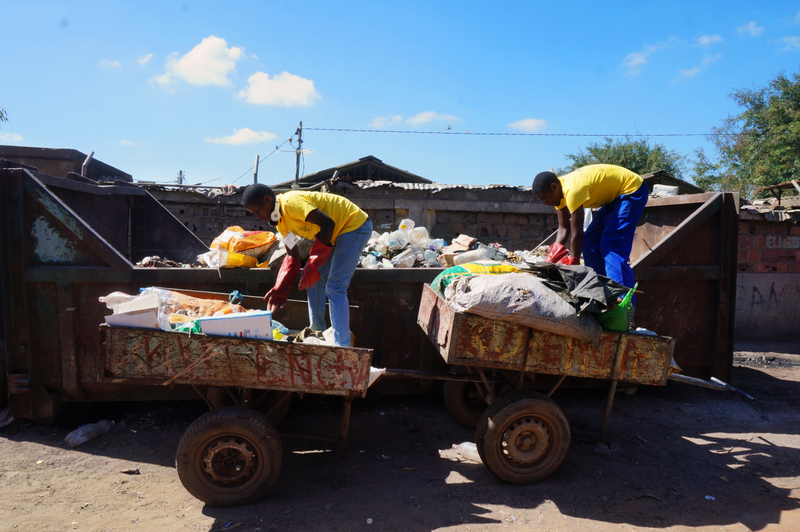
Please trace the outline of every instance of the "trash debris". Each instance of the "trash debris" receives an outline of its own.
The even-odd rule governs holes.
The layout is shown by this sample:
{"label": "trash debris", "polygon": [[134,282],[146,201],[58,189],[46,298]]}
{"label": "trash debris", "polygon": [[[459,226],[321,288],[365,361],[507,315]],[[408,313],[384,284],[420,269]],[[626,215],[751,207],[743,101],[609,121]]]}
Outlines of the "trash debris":
{"label": "trash debris", "polygon": [[479,463],[483,463],[480,456],[475,443],[473,442],[462,442],[462,443],[453,445],[452,448],[456,450],[464,459],[472,461]]}
{"label": "trash debris", "polygon": [[96,423],[84,425],[71,432],[65,437],[65,441],[73,448],[82,444],[102,434],[109,432],[114,425],[114,421],[107,420],[103,420]]}
{"label": "trash debris", "polygon": [[710,495],[706,495],[705,498],[707,500],[714,501],[715,499],[716,498]]}
{"label": "trash debris", "polygon": [[373,519],[371,518],[367,518],[366,522],[367,524],[371,524],[373,523]]}
{"label": "trash debris", "polygon": [[141,474],[140,469],[137,468],[133,469],[124,469],[119,472],[121,473],[131,475],[139,475]]}
{"label": "trash debris", "polygon": [[13,416],[10,412],[9,407],[7,407],[0,412],[0,428],[3,428],[13,422],[15,418]]}

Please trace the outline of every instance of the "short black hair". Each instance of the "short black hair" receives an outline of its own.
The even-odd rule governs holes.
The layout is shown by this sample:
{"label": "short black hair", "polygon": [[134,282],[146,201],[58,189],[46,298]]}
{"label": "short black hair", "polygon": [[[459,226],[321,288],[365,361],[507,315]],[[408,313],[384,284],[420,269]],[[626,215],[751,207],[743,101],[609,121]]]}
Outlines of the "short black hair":
{"label": "short black hair", "polygon": [[556,174],[550,171],[546,171],[538,174],[535,177],[532,184],[532,193],[536,195],[542,192],[547,189],[553,184],[559,183],[558,176],[557,178]]}
{"label": "short black hair", "polygon": [[274,191],[266,185],[258,183],[250,185],[246,188],[242,198],[242,205],[246,207],[259,201],[266,196],[275,197]]}

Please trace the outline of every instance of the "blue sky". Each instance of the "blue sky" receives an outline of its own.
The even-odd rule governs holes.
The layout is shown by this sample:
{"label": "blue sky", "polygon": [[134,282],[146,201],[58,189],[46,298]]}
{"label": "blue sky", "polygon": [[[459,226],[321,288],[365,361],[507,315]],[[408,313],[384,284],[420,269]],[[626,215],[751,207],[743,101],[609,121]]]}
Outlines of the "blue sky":
{"label": "blue sky", "polygon": [[[660,134],[704,134],[738,109],[729,96],[732,90],[766,85],[778,72],[797,73],[800,62],[800,3],[727,1],[577,2],[314,1],[295,2],[7,1],[0,3],[0,107],[6,108],[10,122],[0,124],[0,144],[78,149],[132,174],[136,180],[171,182],[182,169],[189,184],[248,184],[256,155],[270,155],[260,163],[259,181],[269,184],[294,178],[295,156],[286,140],[304,123],[302,175],[373,155],[387,163],[441,183],[529,185],[537,172],[569,163],[565,156],[603,138],[562,136],[566,134],[646,134],[652,141],[689,156],[698,146],[715,153],[705,137],[656,137]],[[476,133],[535,133],[540,135],[480,135]],[[337,132],[324,129],[373,130],[369,132]],[[385,131],[434,132],[438,134],[389,133]]]}

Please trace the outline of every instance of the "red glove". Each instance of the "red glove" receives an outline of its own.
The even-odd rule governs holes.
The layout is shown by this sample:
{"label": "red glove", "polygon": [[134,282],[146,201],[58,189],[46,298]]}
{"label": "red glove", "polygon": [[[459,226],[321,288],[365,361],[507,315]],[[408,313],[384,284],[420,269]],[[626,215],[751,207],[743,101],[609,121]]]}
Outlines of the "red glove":
{"label": "red glove", "polygon": [[305,290],[314,285],[320,278],[319,268],[323,266],[327,261],[330,255],[333,250],[333,246],[329,246],[325,244],[317,237],[309,253],[308,259],[303,269],[303,272],[298,287],[301,290]]}
{"label": "red glove", "polygon": [[270,312],[274,312],[280,309],[287,303],[289,292],[300,271],[301,265],[299,260],[287,254],[283,261],[277,276],[275,286],[267,292],[263,299],[267,302],[267,308]]}
{"label": "red glove", "polygon": [[569,252],[563,244],[556,243],[551,246],[550,251],[545,261],[551,263],[558,263],[569,256]]}
{"label": "red glove", "polygon": [[581,258],[577,257],[568,256],[563,258],[557,263],[561,264],[566,265],[580,265],[580,259]]}

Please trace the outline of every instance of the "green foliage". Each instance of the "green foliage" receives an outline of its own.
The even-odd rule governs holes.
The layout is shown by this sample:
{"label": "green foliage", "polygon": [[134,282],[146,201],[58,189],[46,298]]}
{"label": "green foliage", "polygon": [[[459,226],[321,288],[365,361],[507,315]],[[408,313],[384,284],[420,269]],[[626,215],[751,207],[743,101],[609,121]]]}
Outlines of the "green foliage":
{"label": "green foliage", "polygon": [[587,165],[594,164],[612,164],[624,167],[641,175],[659,170],[663,170],[678,178],[682,178],[686,167],[688,163],[686,157],[666,148],[663,144],[656,144],[651,146],[647,138],[633,139],[628,135],[624,139],[614,140],[607,136],[602,143],[593,143],[581,150],[576,154],[566,154],[573,164],[556,171],[559,176]]}
{"label": "green foliage", "polygon": [[717,171],[707,176],[709,188],[720,190],[738,190],[745,196],[750,196],[755,188],[777,184],[796,179],[800,173],[800,77],[797,73],[789,76],[782,72],[765,87],[736,90],[730,95],[743,110],[740,114],[728,117],[721,126],[713,129],[711,139],[719,150],[720,158]]}
{"label": "green foliage", "polygon": [[8,120],[7,116],[7,112],[5,108],[0,108],[0,123],[3,122],[7,122]]}

